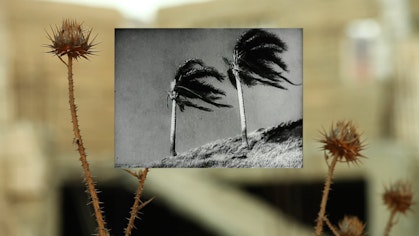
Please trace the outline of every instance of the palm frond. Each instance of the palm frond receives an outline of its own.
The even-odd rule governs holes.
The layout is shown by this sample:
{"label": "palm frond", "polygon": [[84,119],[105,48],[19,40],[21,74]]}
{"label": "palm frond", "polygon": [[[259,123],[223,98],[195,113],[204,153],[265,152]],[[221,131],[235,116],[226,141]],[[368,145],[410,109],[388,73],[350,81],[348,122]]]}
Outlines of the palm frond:
{"label": "palm frond", "polygon": [[302,85],[301,83],[297,83],[299,84],[291,82],[290,80],[285,77],[281,75],[279,77],[283,80],[290,84],[297,86]]}
{"label": "palm frond", "polygon": [[256,76],[252,75],[253,74],[247,71],[239,71],[239,73],[240,81],[244,84],[249,87],[255,86],[257,83]]}
{"label": "palm frond", "polygon": [[272,86],[280,89],[287,90],[288,90],[288,89],[284,87],[278,82],[267,80],[266,80],[262,78],[255,77],[254,79],[260,83],[260,84],[265,85]]}
{"label": "palm frond", "polygon": [[247,61],[241,61],[241,63],[239,64],[241,71],[248,73],[253,73],[272,81],[279,81],[281,73],[281,72],[276,71],[270,64],[266,63],[266,61],[253,61],[255,62]]}
{"label": "palm frond", "polygon": [[287,46],[285,42],[284,42],[278,37],[274,34],[261,29],[251,29],[243,34],[239,39],[235,46],[235,50],[239,52],[239,54],[260,48],[269,48],[274,51],[281,53],[287,50]]}
{"label": "palm frond", "polygon": [[217,95],[207,95],[207,98],[214,101],[222,99],[222,97]]}
{"label": "palm frond", "polygon": [[283,87],[281,84],[282,80],[281,80],[276,77],[272,75],[268,75],[272,77],[270,79],[266,76],[262,76],[258,74],[257,74],[253,71],[240,71],[240,73],[239,73],[242,83],[250,87],[254,86],[258,84],[273,86],[277,88],[287,90],[287,88]]}
{"label": "palm frond", "polygon": [[256,35],[261,34],[259,33],[263,30],[259,29],[250,29],[242,34],[238,39],[235,46],[235,49],[239,50],[239,49],[243,48],[243,44],[244,44],[249,41]]}
{"label": "palm frond", "polygon": [[185,109],[185,106],[183,102],[179,101],[179,99],[176,99],[176,104],[179,108],[179,109],[182,113]]}
{"label": "palm frond", "polygon": [[221,81],[226,77],[221,73],[217,71],[214,67],[206,66],[202,60],[198,59],[191,59],[183,63],[176,72],[174,86],[172,90],[177,93],[176,103],[177,102],[181,111],[185,110],[185,106],[193,107],[205,111],[212,111],[211,109],[191,102],[190,99],[196,99],[217,107],[232,107],[229,105],[216,102],[226,95],[224,91],[215,87],[210,83],[206,83],[204,79],[210,79],[212,78]]}
{"label": "palm frond", "polygon": [[185,106],[189,107],[193,107],[198,109],[204,111],[210,112],[213,111],[212,109],[193,103],[186,99],[179,97],[176,100],[176,104],[178,105],[181,112],[183,112],[185,110]]}
{"label": "palm frond", "polygon": [[245,53],[240,57],[240,61],[248,61],[263,60],[267,62],[268,63],[273,63],[277,65],[283,70],[288,72],[288,68],[279,55],[270,49],[268,48],[259,48],[259,49],[251,51]]}
{"label": "palm frond", "polygon": [[219,108],[222,107],[227,108],[231,108],[232,106],[228,104],[219,103],[213,102],[211,104]]}
{"label": "palm frond", "polygon": [[168,93],[166,97],[166,107],[169,108],[169,102],[170,94]]}
{"label": "palm frond", "polygon": [[224,80],[224,75],[217,71],[215,68],[211,67],[201,67],[203,68],[192,69],[188,71],[184,74],[182,75],[182,79],[180,80],[184,81],[184,80],[188,81],[196,79],[204,78],[208,77],[209,78],[213,77],[214,78],[221,82],[222,81]]}
{"label": "palm frond", "polygon": [[286,51],[286,47],[281,47],[275,44],[271,44],[265,43],[266,44],[262,44],[254,46],[249,46],[249,48],[242,48],[242,50],[238,52],[240,52],[253,51],[263,49],[268,49],[275,52],[280,53]]}
{"label": "palm frond", "polygon": [[250,87],[258,84],[262,84],[276,87],[282,89],[287,89],[280,83],[284,81],[292,85],[298,85],[292,82],[281,73],[288,72],[288,67],[279,54],[286,51],[287,47],[286,43],[273,33],[260,29],[250,29],[240,36],[234,48],[234,55],[235,61],[231,63],[228,59],[223,58],[225,63],[229,66],[227,73],[230,82],[236,87],[232,69],[235,65],[239,70],[239,76],[242,83]]}
{"label": "palm frond", "polygon": [[[201,94],[188,88],[181,86],[177,87],[181,90],[178,90],[179,96],[184,97],[186,97],[181,99],[188,100],[185,98],[194,98],[199,99],[209,104],[213,105],[217,107],[231,107],[230,105],[226,104],[218,103],[214,101],[213,102],[212,96],[214,95],[205,94]],[[219,98],[215,99],[218,100],[218,99]]]}
{"label": "palm frond", "polygon": [[191,99],[199,99],[203,100],[203,98],[209,100],[214,100],[212,101],[219,100],[222,98],[222,95],[212,94],[208,94],[197,91],[193,91],[188,89],[184,87],[180,87],[178,91],[181,91],[180,96]]}
{"label": "palm frond", "polygon": [[228,78],[230,82],[233,86],[236,90],[237,89],[236,80],[233,72],[231,68],[230,67],[227,71]]}
{"label": "palm frond", "polygon": [[225,93],[223,90],[216,88],[212,85],[204,82],[192,80],[181,84],[182,85],[178,85],[176,89],[178,90],[182,88],[188,88],[188,89],[200,94],[205,95],[214,94],[225,95]]}
{"label": "palm frond", "polygon": [[227,76],[230,82],[236,90],[237,88],[236,81],[233,71],[233,64],[228,58],[224,57],[223,58],[224,63],[227,65],[228,69],[227,70]]}
{"label": "palm frond", "polygon": [[175,75],[175,80],[177,81],[180,79],[181,75],[185,75],[187,72],[191,70],[195,67],[199,66],[203,67],[204,66],[204,62],[200,59],[191,59],[186,61],[181,65],[179,67]]}

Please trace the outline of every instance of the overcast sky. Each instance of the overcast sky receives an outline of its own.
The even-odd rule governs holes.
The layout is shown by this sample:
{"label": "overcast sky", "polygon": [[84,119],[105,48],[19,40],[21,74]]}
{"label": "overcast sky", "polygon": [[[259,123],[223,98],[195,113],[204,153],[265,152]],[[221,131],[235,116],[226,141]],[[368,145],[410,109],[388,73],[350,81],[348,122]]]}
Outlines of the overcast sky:
{"label": "overcast sky", "polygon": [[114,8],[118,10],[122,13],[128,17],[137,19],[143,21],[149,22],[153,20],[158,9],[162,7],[166,7],[180,5],[187,3],[205,2],[210,0],[150,0],[146,1],[142,0],[49,0],[56,2],[63,2],[74,3],[91,6],[96,6]]}
{"label": "overcast sky", "polygon": [[[213,66],[225,74],[226,66],[223,62],[222,57],[232,58],[233,48],[237,38],[246,29],[117,29],[115,35],[115,166],[134,165],[144,163],[161,159],[169,155],[169,143],[171,104],[166,102],[169,85],[172,80],[179,65],[188,59],[200,58],[209,66]],[[227,96],[223,101],[234,106],[233,108],[215,108],[213,112],[204,112],[196,109],[188,108],[177,114],[177,138],[176,146],[177,152],[181,153],[190,149],[221,138],[236,136],[240,134],[240,128],[237,93],[231,84],[227,81],[221,84],[215,81],[214,85],[226,91]],[[302,86],[294,86],[284,83],[288,90],[281,90],[273,87],[263,86],[256,86],[249,89],[244,87],[244,95],[249,132],[262,128],[274,126],[283,122],[294,121],[302,118]],[[295,83],[302,83],[302,29],[267,29],[278,36],[288,44],[288,50],[281,55],[291,72],[283,74]]]}

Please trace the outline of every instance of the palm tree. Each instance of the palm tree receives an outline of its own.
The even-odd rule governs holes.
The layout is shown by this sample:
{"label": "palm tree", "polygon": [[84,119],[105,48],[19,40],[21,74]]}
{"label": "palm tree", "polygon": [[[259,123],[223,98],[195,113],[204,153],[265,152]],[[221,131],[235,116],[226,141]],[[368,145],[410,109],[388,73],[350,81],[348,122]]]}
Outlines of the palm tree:
{"label": "palm tree", "polygon": [[281,53],[287,50],[287,45],[279,37],[274,34],[261,29],[250,29],[240,36],[234,47],[232,61],[226,58],[222,58],[229,68],[227,72],[228,77],[233,86],[237,89],[241,124],[242,141],[242,145],[249,149],[247,138],[247,131],[244,102],[243,99],[242,84],[243,84],[249,87],[259,84],[273,86],[277,88],[286,90],[287,89],[280,84],[284,81],[292,85],[296,85],[282,75],[283,71],[288,72],[287,66],[280,56]]}
{"label": "palm tree", "polygon": [[185,107],[192,107],[204,111],[210,112],[213,109],[196,104],[190,100],[196,99],[217,107],[232,107],[229,105],[216,102],[217,100],[221,99],[225,92],[216,88],[210,84],[203,81],[206,78],[214,78],[220,82],[224,80],[224,76],[214,68],[206,66],[201,59],[192,59],[184,62],[178,69],[173,80],[170,85],[170,89],[168,96],[172,101],[171,131],[170,134],[170,152],[171,156],[176,156],[175,146],[176,134],[176,107],[177,105],[182,113],[185,109]]}

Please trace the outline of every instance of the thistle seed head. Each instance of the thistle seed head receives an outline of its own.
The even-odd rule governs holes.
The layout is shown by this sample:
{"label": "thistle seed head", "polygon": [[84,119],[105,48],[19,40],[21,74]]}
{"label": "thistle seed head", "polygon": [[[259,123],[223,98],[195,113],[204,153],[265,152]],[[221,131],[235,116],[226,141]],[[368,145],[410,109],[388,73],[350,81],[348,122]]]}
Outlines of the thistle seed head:
{"label": "thistle seed head", "polygon": [[402,213],[406,213],[410,209],[413,204],[413,192],[412,187],[410,183],[406,181],[400,181],[400,180],[395,183],[391,185],[387,188],[386,189],[383,195],[383,199],[385,204],[388,208],[390,211],[394,211]]}
{"label": "thistle seed head", "polygon": [[60,57],[66,55],[73,58],[77,59],[81,57],[88,59],[87,56],[92,54],[91,48],[96,45],[90,38],[91,33],[93,29],[86,30],[82,28],[82,24],[78,23],[74,20],[65,19],[62,24],[61,28],[56,27],[55,30],[51,28],[52,32],[52,36],[47,33],[48,37],[52,44],[46,46],[52,49],[49,53],[52,53]]}
{"label": "thistle seed head", "polygon": [[355,127],[351,121],[338,121],[335,128],[332,123],[331,128],[329,132],[324,131],[322,134],[323,138],[319,140],[323,144],[322,149],[338,159],[338,161],[358,164],[358,161],[360,161],[360,157],[365,157],[360,153],[364,148],[365,146],[361,140],[360,135]]}
{"label": "thistle seed head", "polygon": [[339,228],[340,236],[361,236],[365,234],[363,232],[365,228],[365,224],[363,224],[356,216],[345,216],[343,220],[339,222]]}

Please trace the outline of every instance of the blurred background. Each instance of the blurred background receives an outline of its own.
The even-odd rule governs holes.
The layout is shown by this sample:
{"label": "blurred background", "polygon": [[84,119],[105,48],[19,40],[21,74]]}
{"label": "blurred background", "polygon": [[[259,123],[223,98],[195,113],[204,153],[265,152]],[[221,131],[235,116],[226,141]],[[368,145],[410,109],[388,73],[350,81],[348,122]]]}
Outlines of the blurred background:
{"label": "blurred background", "polygon": [[[96,4],[84,5],[47,1],[1,0],[0,5],[0,148],[0,235],[91,235],[96,227],[81,180],[81,170],[73,140],[68,106],[66,68],[56,57],[46,53],[49,42],[45,32],[58,25],[66,18],[76,19],[98,34],[97,56],[93,56],[89,61],[81,60],[75,64],[76,92],[81,129],[88,152],[93,174],[96,178],[112,235],[122,235],[137,183],[135,179],[120,169],[114,169],[114,28],[197,27],[262,27],[303,28],[304,72],[303,114],[304,122],[304,169],[151,169],[145,188],[145,199],[156,195],[155,200],[143,210],[136,234],[148,235],[312,235],[327,169],[319,142],[319,130],[328,129],[332,123],[342,119],[353,120],[362,133],[368,145],[364,153],[368,157],[358,167],[342,164],[337,167],[327,210],[329,218],[336,226],[345,214],[356,215],[367,224],[368,235],[382,235],[389,213],[383,204],[381,195],[389,184],[399,179],[411,180],[416,193],[419,188],[418,180],[419,96],[419,2],[412,0],[295,1],[285,0],[273,1],[218,0],[181,3],[172,0],[169,5],[128,5],[130,13],[110,4],[100,6]],[[417,203],[408,214],[401,216],[393,230],[393,235],[414,235],[418,232],[419,208]],[[154,13],[143,13],[147,8],[156,9]]]}

